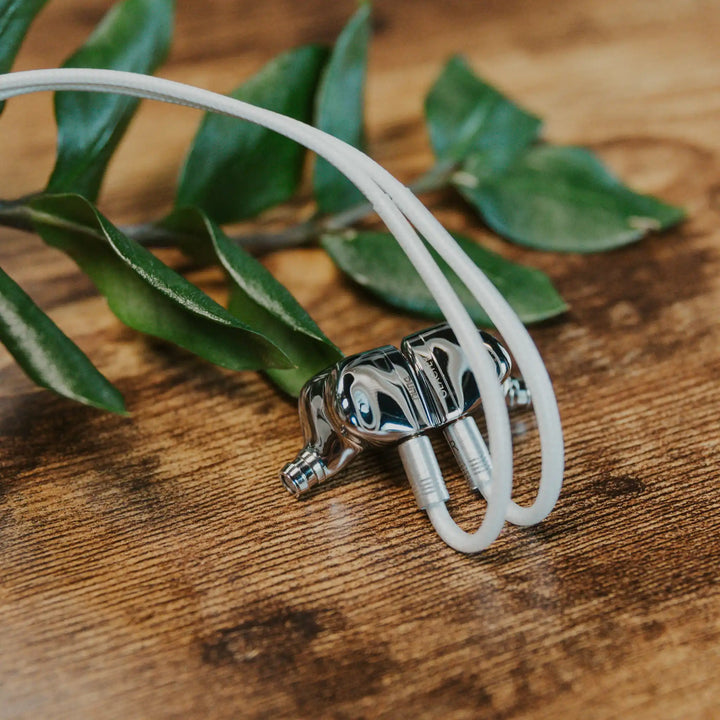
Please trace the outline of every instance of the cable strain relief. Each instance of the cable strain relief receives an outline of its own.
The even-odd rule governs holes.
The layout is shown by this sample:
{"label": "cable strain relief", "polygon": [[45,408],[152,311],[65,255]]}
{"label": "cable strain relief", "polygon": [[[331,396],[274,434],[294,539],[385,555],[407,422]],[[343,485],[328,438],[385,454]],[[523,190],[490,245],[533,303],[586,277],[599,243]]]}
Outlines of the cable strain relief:
{"label": "cable strain relief", "polygon": [[404,468],[419,507],[424,510],[433,505],[448,502],[449,496],[430,439],[424,435],[418,435],[401,443],[398,448]]}

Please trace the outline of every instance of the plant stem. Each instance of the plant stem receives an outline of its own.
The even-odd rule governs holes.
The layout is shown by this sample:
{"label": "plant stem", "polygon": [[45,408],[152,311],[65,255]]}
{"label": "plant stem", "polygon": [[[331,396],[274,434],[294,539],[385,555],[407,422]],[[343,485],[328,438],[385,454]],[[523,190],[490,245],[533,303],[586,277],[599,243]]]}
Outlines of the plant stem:
{"label": "plant stem", "polygon": [[161,227],[153,223],[143,223],[139,224],[123,226],[119,228],[123,234],[146,247],[159,248],[176,247],[179,239],[189,237],[179,232]]}
{"label": "plant stem", "polygon": [[[317,216],[277,233],[257,233],[232,237],[233,241],[255,255],[261,255],[277,250],[305,245],[316,239],[324,233],[345,229],[373,215],[374,211],[370,203],[363,203],[330,216]],[[121,227],[120,230],[128,237],[147,247],[175,247],[180,236],[177,232],[160,227],[153,223],[143,223]],[[35,231],[32,221],[32,211],[26,202],[35,195],[31,195],[15,200],[0,200],[0,225],[30,232]],[[416,195],[446,188],[455,170],[455,166],[447,163],[438,163],[408,186]]]}
{"label": "plant stem", "polygon": [[[324,233],[342,230],[373,215],[374,211],[370,203],[362,203],[328,217],[317,217],[278,233],[263,233],[234,237],[233,240],[246,249],[255,254],[261,254],[284,248],[300,246],[314,240]],[[438,163],[408,186],[414,193],[419,194],[444,189],[448,185],[456,167],[454,163]]]}

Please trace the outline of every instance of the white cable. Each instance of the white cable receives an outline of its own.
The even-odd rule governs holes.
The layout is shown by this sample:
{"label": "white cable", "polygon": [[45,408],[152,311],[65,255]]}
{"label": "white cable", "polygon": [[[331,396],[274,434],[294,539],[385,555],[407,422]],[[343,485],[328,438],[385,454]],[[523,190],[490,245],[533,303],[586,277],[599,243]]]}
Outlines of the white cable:
{"label": "white cable", "polygon": [[219,94],[159,78],[117,71],[89,69],[56,69],[21,72],[0,77],[0,99],[41,90],[107,91],[176,103],[245,119],[268,127],[303,144],[325,158],[351,179],[369,199],[424,280],[457,336],[480,386],[487,422],[493,466],[493,492],[482,524],[475,534],[464,533],[452,520],[444,504],[427,508],[430,518],[442,538],[453,547],[464,552],[476,552],[487,546],[500,532],[510,494],[512,474],[512,449],[507,411],[493,366],[470,318],[427,250],[394,202],[453,268],[487,312],[516,357],[534,399],[542,448],[542,471],[538,496],[531,508],[521,508],[512,503],[508,511],[509,520],[529,525],[545,517],[557,499],[562,479],[562,437],[557,407],[550,382],[537,350],[522,324],[491,283],[465,255],[442,227],[411,192],[367,156],[333,137],[300,122]]}
{"label": "white cable", "polygon": [[[515,356],[525,381],[530,390],[537,419],[542,455],[541,477],[536,498],[530,507],[522,507],[511,501],[506,519],[515,524],[528,526],[542,521],[554,507],[561,489],[564,466],[564,447],[560,417],[551,381],[537,349],[526,329],[506,300],[454,240],[447,231],[407,188],[383,168],[353,147],[357,160],[367,167],[369,173],[391,196],[406,216],[411,217],[415,226],[450,266],[482,306]],[[454,534],[457,527],[450,517],[446,507],[443,503],[428,511],[434,525],[455,526],[447,531]],[[464,333],[467,329],[457,330],[446,314],[463,347]]]}

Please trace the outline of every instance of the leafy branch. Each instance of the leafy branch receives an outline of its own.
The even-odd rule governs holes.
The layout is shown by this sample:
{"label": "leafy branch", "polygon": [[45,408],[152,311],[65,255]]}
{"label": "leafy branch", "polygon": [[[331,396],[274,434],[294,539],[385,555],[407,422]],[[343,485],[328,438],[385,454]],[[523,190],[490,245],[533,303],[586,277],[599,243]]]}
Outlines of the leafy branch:
{"label": "leafy branch", "polygon": [[[313,217],[278,232],[228,237],[220,226],[253,217],[296,196],[303,179],[306,151],[295,143],[264,128],[217,115],[204,116],[183,164],[171,215],[132,226],[116,227],[94,206],[108,165],[136,110],[138,101],[117,95],[67,92],[54,96],[59,148],[46,188],[24,198],[0,200],[0,225],[39,234],[46,243],[67,253],[90,278],[118,318],[132,328],[176,344],[224,368],[263,370],[280,388],[295,395],[308,378],[342,356],[287,290],[252,256],[309,243],[319,244],[344,273],[388,304],[412,312],[439,318],[439,309],[390,234],[356,229],[373,211],[356,188],[332,166],[318,158],[312,167]],[[628,189],[587,149],[549,145],[541,140],[541,121],[477,76],[460,56],[449,59],[425,98],[425,118],[436,162],[410,185],[418,194],[443,188],[460,194],[490,228],[513,242],[548,251],[594,252],[618,247],[680,222],[682,210]],[[371,4],[362,3],[331,49],[311,44],[281,54],[232,92],[232,96],[312,124],[356,146],[364,147],[364,93],[371,28]],[[0,339],[32,380],[69,398],[115,412],[125,412],[121,395],[11,278],[0,269]],[[98,67],[152,73],[162,64],[171,44],[174,6],[172,0],[127,0],[115,4],[88,39],[63,65],[71,67]],[[455,236],[470,258],[488,275],[527,324],[564,313],[566,306],[545,273],[510,261],[467,238]],[[198,262],[222,267],[230,290],[226,309],[161,261],[151,250],[163,246],[177,247]],[[45,3],[0,0],[0,73],[8,70],[32,21]],[[440,263],[476,322],[488,325],[488,318],[447,266]]]}

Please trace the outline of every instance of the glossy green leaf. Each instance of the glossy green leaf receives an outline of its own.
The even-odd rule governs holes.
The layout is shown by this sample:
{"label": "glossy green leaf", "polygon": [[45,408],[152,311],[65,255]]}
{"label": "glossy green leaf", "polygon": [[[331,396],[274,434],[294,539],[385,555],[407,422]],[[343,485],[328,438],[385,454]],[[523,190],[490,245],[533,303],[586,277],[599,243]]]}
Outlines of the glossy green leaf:
{"label": "glossy green leaf", "polygon": [[[397,308],[435,318],[443,318],[442,313],[420,277],[393,237],[389,233],[370,232],[347,233],[323,236],[322,244],[338,267],[372,293]],[[524,323],[536,322],[558,315],[566,310],[567,306],[552,285],[548,277],[539,270],[511,262],[459,235],[453,236],[475,264],[479,266],[508,301]],[[433,250],[431,252],[475,322],[481,325],[491,325],[488,316],[446,263]]]}
{"label": "glossy green leaf", "polygon": [[[48,0],[0,0],[0,74],[8,72],[11,68],[14,60],[32,21]],[[0,113],[3,109],[5,102],[0,102]]]}
{"label": "glossy green leaf", "polygon": [[78,195],[46,195],[33,199],[30,204],[31,220],[37,231],[48,244],[66,252],[92,280],[118,318],[129,326],[145,333],[170,341],[218,365],[235,370],[293,366],[286,356],[265,336],[244,324],[200,290],[164,264],[145,248],[127,238],[86,200]]}
{"label": "glossy green leaf", "polygon": [[0,339],[24,371],[34,382],[63,396],[88,405],[118,413],[125,413],[125,407],[121,394],[93,365],[87,357],[4,271],[0,268]]}
{"label": "glossy green leaf", "polygon": [[506,168],[516,156],[536,139],[541,127],[541,120],[512,102],[476,75],[461,56],[454,56],[448,62],[426,98],[425,111],[432,146],[439,161],[459,164],[471,156],[475,173],[482,169],[483,174],[490,175]]}
{"label": "glossy green leaf", "polygon": [[206,261],[210,252],[214,260],[225,269],[230,283],[229,311],[248,326],[272,340],[296,366],[291,369],[270,369],[266,371],[270,378],[285,391],[296,396],[307,380],[321,370],[335,363],[343,355],[329,340],[287,289],[257,260],[229,240],[222,230],[197,209],[179,209],[163,223],[163,227],[178,231],[179,247],[192,256]]}
{"label": "glossy green leaf", "polygon": [[[364,94],[367,65],[368,46],[371,30],[370,25],[371,7],[369,3],[363,3],[345,27],[337,40],[319,86],[315,109],[315,125],[320,129],[356,147],[361,147],[363,143]],[[313,182],[315,196],[320,212],[333,213],[363,202],[365,198],[352,182],[325,160],[319,157],[315,161]]]}
{"label": "glossy green leaf", "polygon": [[[297,143],[259,125],[216,114],[207,114],[202,121],[182,170],[176,200],[178,206],[199,206],[216,222],[230,222],[251,217],[272,206],[290,198],[296,190],[301,178],[305,150]],[[326,49],[316,46],[304,46],[277,57],[230,95],[235,98],[306,122],[310,120],[314,93],[327,55]]]}
{"label": "glossy green leaf", "polygon": [[488,225],[502,235],[519,243],[544,250],[587,252],[603,251],[638,240],[651,230],[662,230],[680,222],[684,216],[683,211],[650,196],[634,193],[615,178],[591,152],[583,148],[542,145],[531,149],[521,156],[507,172],[492,179],[478,182],[476,187],[458,186],[465,197],[477,208]]}
{"label": "glossy green leaf", "polygon": [[[138,105],[137,99],[112,93],[63,92],[55,94],[55,112],[58,129],[58,146],[56,163],[47,187],[49,192],[77,192],[92,200],[96,199],[108,164]],[[171,0],[126,0],[110,10],[83,46],[64,63],[63,67],[87,67],[121,70],[149,74],[165,60],[171,42],[174,4]]]}

